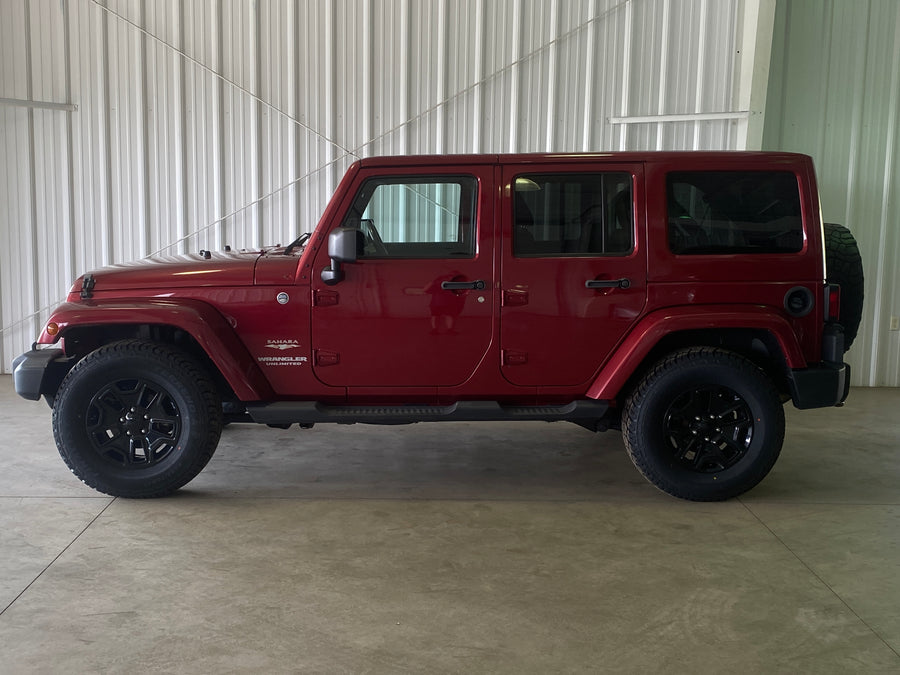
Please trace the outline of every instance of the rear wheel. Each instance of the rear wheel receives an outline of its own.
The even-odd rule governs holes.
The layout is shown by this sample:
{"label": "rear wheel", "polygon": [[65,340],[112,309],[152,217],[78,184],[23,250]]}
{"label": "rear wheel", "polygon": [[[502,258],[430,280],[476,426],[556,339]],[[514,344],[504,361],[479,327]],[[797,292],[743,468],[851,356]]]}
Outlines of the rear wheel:
{"label": "rear wheel", "polygon": [[658,363],[645,377],[629,397],[623,411],[623,434],[627,451],[638,470],[660,490],[677,497],[697,501],[711,501],[732,498],[754,487],[768,474],[778,457],[784,438],[784,411],[778,395],[766,374],[750,361],[732,352],[706,347],[678,351]]}
{"label": "rear wheel", "polygon": [[194,360],[185,354],[167,346],[138,341],[123,341],[104,346],[84,358],[69,372],[58,391],[53,408],[53,431],[60,454],[73,473],[89,486],[110,495],[126,497],[155,497],[170,494],[192,480],[208,462],[216,448],[222,428],[222,406],[208,377]]}

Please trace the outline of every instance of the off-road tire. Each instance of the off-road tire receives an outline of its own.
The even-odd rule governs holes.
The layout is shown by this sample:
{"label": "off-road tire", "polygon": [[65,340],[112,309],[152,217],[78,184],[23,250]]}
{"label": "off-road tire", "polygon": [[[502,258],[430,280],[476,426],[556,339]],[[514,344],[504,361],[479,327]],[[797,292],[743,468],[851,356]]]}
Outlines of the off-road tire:
{"label": "off-road tire", "polygon": [[658,362],[644,377],[626,400],[622,417],[623,436],[628,454],[639,471],[660,490],[676,497],[694,501],[716,501],[732,498],[756,486],[769,472],[779,456],[783,442],[785,423],[783,405],[770,379],[757,365],[735,353],[717,348],[697,347],[677,351]]}
{"label": "off-road tire", "polygon": [[192,357],[170,346],[128,339],[101,347],[84,358],[67,374],[55,398],[52,416],[53,433],[61,456],[73,473],[90,487],[109,495],[132,498],[161,497],[172,493],[192,480],[206,465],[216,449],[222,428],[222,404],[208,376]]}
{"label": "off-road tire", "polygon": [[844,345],[845,351],[849,349],[857,335],[862,315],[864,298],[864,275],[861,257],[856,241],[849,229],[839,224],[824,223],[825,240],[826,274],[828,283],[840,284],[841,290],[841,305],[839,321],[844,329]]}

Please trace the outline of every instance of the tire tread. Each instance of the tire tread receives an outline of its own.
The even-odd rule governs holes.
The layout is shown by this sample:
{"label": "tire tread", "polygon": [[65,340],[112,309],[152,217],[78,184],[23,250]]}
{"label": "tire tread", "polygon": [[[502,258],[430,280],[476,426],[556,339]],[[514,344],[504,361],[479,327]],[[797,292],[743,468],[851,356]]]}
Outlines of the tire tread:
{"label": "tire tread", "polygon": [[[658,489],[678,498],[694,501],[720,501],[734,497],[754,487],[768,474],[777,460],[784,438],[784,412],[776,391],[764,373],[753,363],[739,354],[719,348],[702,346],[687,348],[673,352],[660,360],[649,370],[628,397],[622,415],[623,439],[627,454],[641,474]],[[647,456],[645,449],[647,430],[640,419],[642,404],[661,377],[674,369],[706,367],[712,363],[731,367],[737,372],[767,384],[770,405],[777,405],[778,416],[775,422],[775,439],[776,451],[753,470],[737,489],[703,490],[676,484],[657,469]]]}
{"label": "tire tread", "polygon": [[864,273],[858,245],[850,230],[843,225],[832,223],[824,223],[827,282],[841,285],[841,299],[840,322],[844,329],[845,350],[850,348],[857,335],[862,316],[864,299]]}
{"label": "tire tread", "polygon": [[[52,413],[52,422],[54,438],[61,457],[73,474],[89,487],[109,495],[131,498],[154,498],[167,496],[175,492],[196,477],[208,463],[214,454],[222,430],[222,407],[211,380],[192,357],[169,345],[130,339],[107,344],[89,354],[75,365],[63,381],[56,395]],[[65,400],[70,388],[75,385],[79,373],[97,364],[112,363],[121,358],[142,357],[186,375],[201,395],[203,413],[209,422],[201,450],[179,473],[176,479],[161,485],[133,486],[124,487],[111,481],[87,462],[79,461],[77,455],[69,450],[61,429],[60,402]]]}

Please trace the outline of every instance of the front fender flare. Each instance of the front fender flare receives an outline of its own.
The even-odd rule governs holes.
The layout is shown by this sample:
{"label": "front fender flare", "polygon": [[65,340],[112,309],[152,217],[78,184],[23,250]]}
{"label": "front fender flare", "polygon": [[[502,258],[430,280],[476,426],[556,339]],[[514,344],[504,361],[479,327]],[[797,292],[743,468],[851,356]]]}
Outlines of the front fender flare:
{"label": "front fender flare", "polygon": [[793,329],[785,318],[765,306],[751,306],[743,307],[706,305],[702,307],[677,307],[658,310],[647,315],[633,328],[603,367],[586,393],[588,398],[610,400],[615,398],[632,375],[651,351],[665,336],[678,332],[693,330],[735,329],[764,330],[773,335],[789,368],[805,368],[807,364]]}
{"label": "front fender flare", "polygon": [[58,324],[58,334],[52,337],[44,329],[37,343],[51,344],[74,328],[98,328],[113,325],[158,325],[173,326],[191,335],[218,369],[239,399],[244,401],[268,399],[273,396],[271,386],[232,327],[219,311],[205,302],[189,299],[101,300],[84,303],[65,302],[54,311],[47,322]]}

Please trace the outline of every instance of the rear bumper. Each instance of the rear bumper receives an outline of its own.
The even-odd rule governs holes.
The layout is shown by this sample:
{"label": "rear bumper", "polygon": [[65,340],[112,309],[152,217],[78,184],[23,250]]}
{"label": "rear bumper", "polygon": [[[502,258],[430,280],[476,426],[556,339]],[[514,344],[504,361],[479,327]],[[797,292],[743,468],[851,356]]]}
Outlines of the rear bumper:
{"label": "rear bumper", "polygon": [[850,375],[850,366],[845,363],[826,363],[804,369],[792,370],[790,374],[790,382],[791,396],[796,409],[807,409],[834,406],[843,403],[849,393]]}
{"label": "rear bumper", "polygon": [[42,395],[54,396],[71,364],[70,359],[65,357],[63,350],[59,349],[33,349],[18,357],[13,362],[13,372],[14,386],[18,395],[29,400],[39,400]]}

